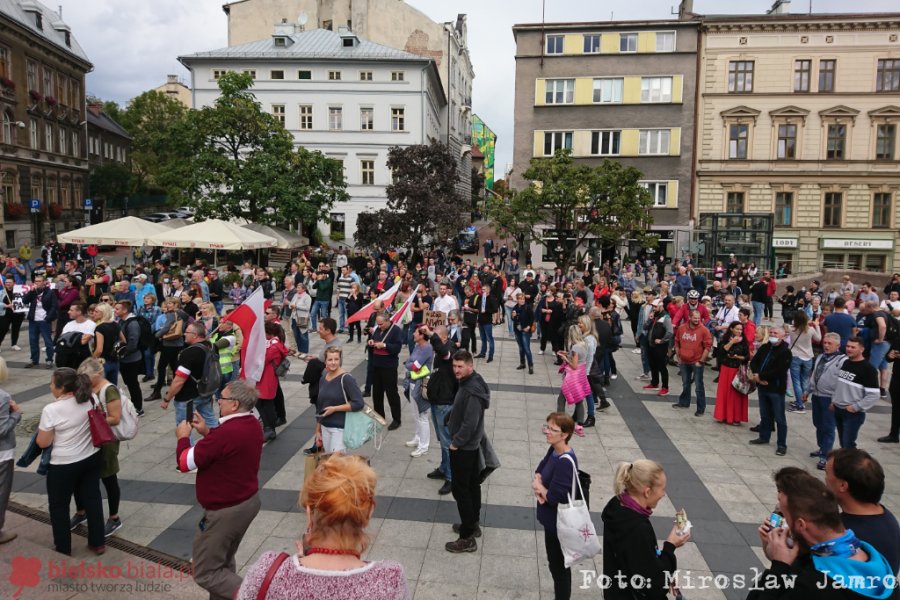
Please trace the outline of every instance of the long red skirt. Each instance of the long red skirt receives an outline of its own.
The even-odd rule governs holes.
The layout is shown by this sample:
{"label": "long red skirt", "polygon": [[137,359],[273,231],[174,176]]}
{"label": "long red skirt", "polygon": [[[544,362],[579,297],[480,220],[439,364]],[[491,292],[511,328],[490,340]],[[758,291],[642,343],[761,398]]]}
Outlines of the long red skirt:
{"label": "long red skirt", "polygon": [[731,384],[738,370],[721,364],[719,374],[719,379],[716,396],[716,403],[714,413],[714,419],[728,424],[748,422],[749,418],[749,401],[747,395],[739,393]]}

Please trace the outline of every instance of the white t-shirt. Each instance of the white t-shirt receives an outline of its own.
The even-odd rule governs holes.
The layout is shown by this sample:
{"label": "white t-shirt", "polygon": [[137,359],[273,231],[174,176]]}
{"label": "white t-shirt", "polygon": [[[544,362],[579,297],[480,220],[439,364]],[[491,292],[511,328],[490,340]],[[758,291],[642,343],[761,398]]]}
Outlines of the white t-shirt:
{"label": "white t-shirt", "polygon": [[91,408],[91,403],[87,402],[79,404],[73,396],[68,396],[50,403],[43,408],[38,428],[43,431],[54,431],[54,438],[50,465],[62,465],[76,463],[93,455],[98,449],[93,446],[88,420],[88,412]]}
{"label": "white t-shirt", "polygon": [[34,321],[45,321],[47,314],[45,309],[42,303],[41,298],[43,291],[37,294],[36,300],[34,317]]}
{"label": "white t-shirt", "polygon": [[458,310],[459,307],[456,298],[452,295],[448,293],[446,296],[438,296],[433,303],[433,309],[447,314],[452,310]]}
{"label": "white t-shirt", "polygon": [[72,332],[78,332],[87,335],[93,336],[96,328],[96,324],[87,318],[82,324],[74,320],[67,322],[63,329],[62,333],[64,334]]}

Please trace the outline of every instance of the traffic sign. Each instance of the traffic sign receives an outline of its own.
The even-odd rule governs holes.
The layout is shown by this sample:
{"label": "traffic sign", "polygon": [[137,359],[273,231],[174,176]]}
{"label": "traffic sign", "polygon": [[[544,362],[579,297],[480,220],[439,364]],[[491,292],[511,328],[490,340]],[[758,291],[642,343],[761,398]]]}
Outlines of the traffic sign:
{"label": "traffic sign", "polygon": [[90,198],[85,198],[84,201],[84,209],[87,210],[91,210],[93,207],[92,199]]}
{"label": "traffic sign", "polygon": [[35,210],[40,209],[40,200],[38,199],[30,199],[29,203],[32,210]]}

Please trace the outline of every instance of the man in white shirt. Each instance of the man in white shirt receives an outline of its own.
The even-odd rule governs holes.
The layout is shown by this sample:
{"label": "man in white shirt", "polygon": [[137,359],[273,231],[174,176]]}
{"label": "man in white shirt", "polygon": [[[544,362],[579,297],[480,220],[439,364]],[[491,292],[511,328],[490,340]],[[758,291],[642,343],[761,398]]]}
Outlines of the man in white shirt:
{"label": "man in white shirt", "polygon": [[448,314],[453,310],[459,310],[459,305],[457,299],[450,291],[450,289],[447,283],[441,283],[439,287],[439,295],[434,301],[433,306],[433,310],[443,312],[444,314]]}
{"label": "man in white shirt", "polygon": [[[85,302],[77,301],[71,304],[68,310],[69,320],[63,328],[60,338],[72,345],[62,345],[57,349],[56,364],[59,367],[77,368],[83,360],[90,356],[89,344],[94,336],[96,325],[93,321],[87,318],[87,306]],[[71,333],[81,334],[78,340],[68,340],[65,336]]]}
{"label": "man in white shirt", "polygon": [[883,301],[880,306],[881,309],[896,316],[900,310],[900,292],[893,290],[890,293],[888,298]]}

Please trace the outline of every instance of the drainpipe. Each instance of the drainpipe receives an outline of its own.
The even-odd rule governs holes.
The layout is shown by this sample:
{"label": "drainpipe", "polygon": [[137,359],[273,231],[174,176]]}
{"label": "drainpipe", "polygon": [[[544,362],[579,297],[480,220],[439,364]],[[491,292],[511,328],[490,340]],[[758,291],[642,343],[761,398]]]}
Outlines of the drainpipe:
{"label": "drainpipe", "polygon": [[[698,145],[699,131],[698,122],[699,124],[700,96],[701,74],[702,30],[702,24],[698,24],[696,32],[697,38],[696,66],[695,64],[695,89],[694,98],[695,106],[693,112],[693,137],[690,176],[691,185],[690,189],[689,246],[692,249],[693,232],[695,223],[695,208],[698,204],[696,199],[697,191],[697,183],[698,177],[695,176],[699,169],[699,150]],[[699,212],[696,217],[699,218]]]}

